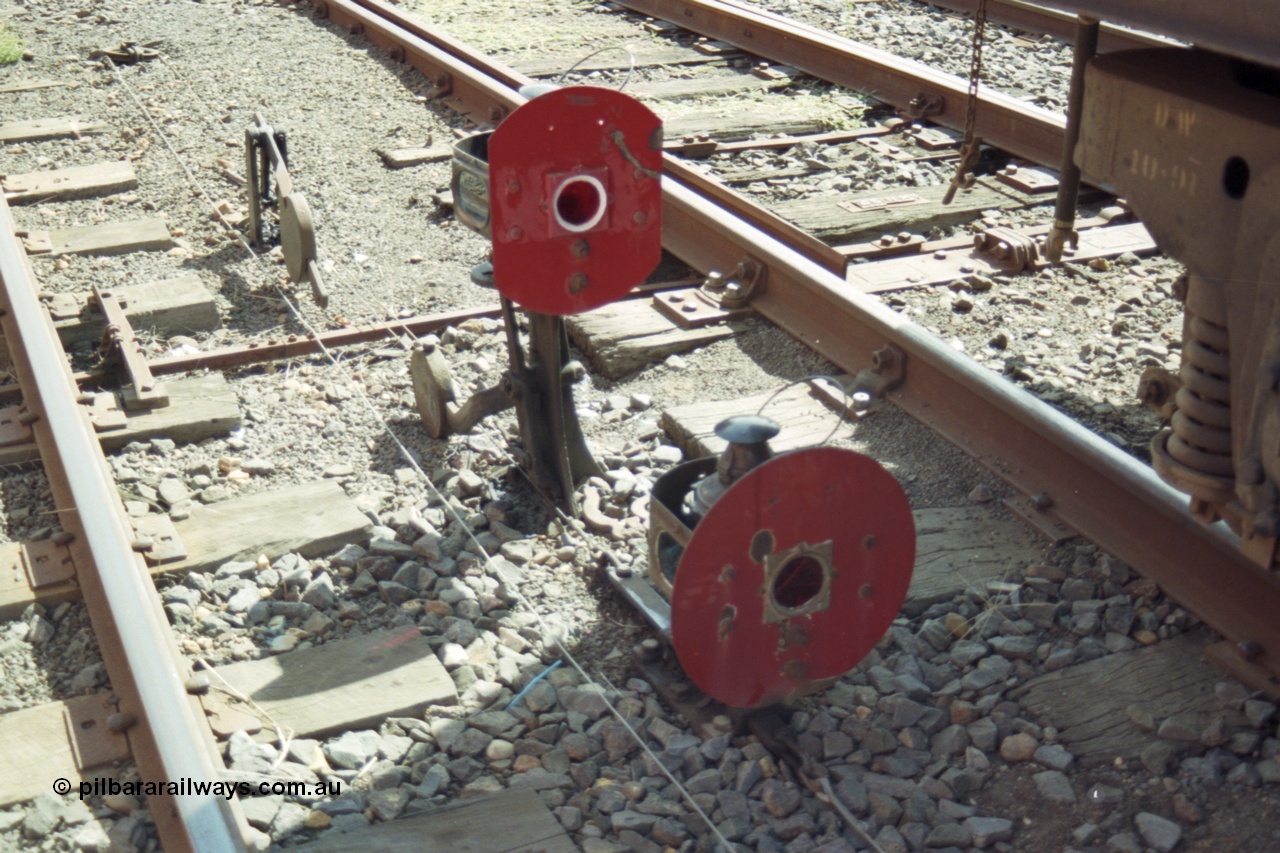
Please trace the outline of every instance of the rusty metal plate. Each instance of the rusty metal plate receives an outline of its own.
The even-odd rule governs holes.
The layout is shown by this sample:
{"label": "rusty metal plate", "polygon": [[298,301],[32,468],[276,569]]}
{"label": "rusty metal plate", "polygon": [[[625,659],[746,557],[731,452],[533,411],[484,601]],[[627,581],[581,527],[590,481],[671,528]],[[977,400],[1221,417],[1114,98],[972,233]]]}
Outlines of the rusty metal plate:
{"label": "rusty metal plate", "polygon": [[211,730],[220,741],[237,731],[243,731],[252,736],[262,730],[262,721],[247,704],[218,690],[214,690],[198,697]]}
{"label": "rusty metal plate", "polygon": [[21,550],[22,561],[30,587],[34,590],[71,581],[76,577],[76,569],[68,548],[63,544],[57,544],[52,538],[22,543]]}
{"label": "rusty metal plate", "polygon": [[[876,293],[911,287],[944,284],[971,274],[994,275],[1005,273],[1004,267],[998,259],[969,247],[889,258],[869,263],[849,265],[845,279],[863,293]],[[1154,253],[1156,247],[1151,235],[1141,223],[1081,230],[1079,246],[1064,254],[1064,260],[1075,263],[1084,263],[1095,258],[1117,256],[1127,251],[1140,256]],[[1047,266],[1045,262],[1037,262],[1036,268]]]}
{"label": "rusty metal plate", "polygon": [[150,543],[148,548],[142,552],[149,565],[161,565],[186,559],[188,553],[177,532],[172,520],[168,515],[152,513],[131,519],[136,534]]}
{"label": "rusty metal plate", "polygon": [[32,441],[32,431],[29,423],[24,423],[20,416],[26,411],[26,405],[19,405],[0,408],[0,447],[28,443]]}
{"label": "rusty metal plate", "polygon": [[1010,166],[996,173],[996,179],[1002,183],[1028,194],[1042,194],[1056,191],[1060,182],[1057,173],[1044,168],[1024,166]]}
{"label": "rusty metal plate", "polygon": [[707,694],[733,707],[752,708],[784,702],[819,688],[852,668],[873,648],[898,613],[910,583],[915,555],[915,526],[905,495],[895,479],[872,458],[842,448],[815,447],[780,455],[759,466],[728,489],[697,526],[677,568],[672,601],[672,638],[678,657],[690,679]]}
{"label": "rusty metal plate", "polygon": [[516,109],[491,136],[488,154],[494,277],[498,291],[527,310],[557,316],[580,313],[617,300],[646,278],[661,258],[661,199],[662,139],[660,119],[646,107],[624,94],[604,88],[582,86],[553,90]]}
{"label": "rusty metal plate", "polygon": [[685,329],[699,328],[744,317],[753,313],[750,308],[727,309],[722,307],[719,300],[704,294],[701,288],[689,288],[658,293],[653,296],[652,301],[654,308],[673,322]]}
{"label": "rusty metal plate", "polygon": [[86,404],[90,421],[96,432],[104,432],[127,427],[128,417],[120,408],[115,394],[111,392],[99,392],[92,395],[92,399]]}
{"label": "rusty metal plate", "polygon": [[896,145],[886,140],[873,137],[856,140],[858,143],[882,155],[898,161],[909,161],[915,159],[913,154],[906,150],[900,145]]}
{"label": "rusty metal plate", "polygon": [[928,202],[918,194],[910,193],[899,194],[855,199],[838,203],[838,206],[852,213],[858,214],[869,211],[920,205]]}
{"label": "rusty metal plate", "polygon": [[956,132],[940,128],[928,127],[910,131],[911,135],[917,145],[928,151],[943,151],[958,148],[961,140]]}
{"label": "rusty metal plate", "polygon": [[108,717],[119,710],[106,693],[89,696],[71,698],[64,703],[63,716],[69,740],[72,747],[77,768],[82,772],[116,762],[127,761],[132,757],[125,731],[113,732],[108,723]]}

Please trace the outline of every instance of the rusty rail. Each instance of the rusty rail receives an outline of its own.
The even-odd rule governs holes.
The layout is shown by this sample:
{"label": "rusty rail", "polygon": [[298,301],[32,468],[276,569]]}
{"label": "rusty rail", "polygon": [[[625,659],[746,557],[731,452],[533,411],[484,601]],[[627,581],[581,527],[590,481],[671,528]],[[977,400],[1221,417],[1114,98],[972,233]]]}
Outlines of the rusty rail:
{"label": "rusty rail", "polygon": [[[668,175],[664,180],[664,247],[702,271],[733,269],[743,258],[754,258],[765,270],[763,292],[750,303],[757,311],[848,372],[855,373],[870,364],[872,352],[890,343],[905,355],[904,381],[888,398],[963,449],[1027,495],[1040,495],[1045,515],[1063,523],[1158,582],[1190,611],[1250,654],[1252,662],[1274,680],[1280,671],[1280,585],[1240,555],[1237,540],[1220,526],[1206,528],[1185,510],[1185,497],[1161,482],[1149,468],[1026,392],[995,375],[874,300],[855,291],[841,277]],[[476,75],[459,61],[455,73]],[[331,0],[331,10],[354,0]]]}
{"label": "rusty rail", "polygon": [[[210,731],[183,687],[187,671],[142,557],[132,549],[133,536],[120,496],[89,421],[75,400],[78,392],[47,311],[37,299],[38,289],[7,202],[0,198],[0,295],[4,309],[0,318],[26,398],[25,404],[58,510],[60,521],[113,689],[119,700],[118,729],[126,734],[143,779],[157,783],[190,779],[195,783],[218,782],[221,766]],[[166,850],[223,853],[245,850],[242,829],[248,828],[238,808],[219,796],[185,794],[151,797],[151,810]]]}
{"label": "rusty rail", "polygon": [[[968,82],[870,46],[823,32],[768,13],[713,0],[615,0],[619,5],[674,23],[682,27],[866,95],[905,111],[909,115],[960,130],[965,126]],[[1024,103],[983,85],[979,87],[979,104],[975,134],[986,142],[1028,160],[1057,169],[1060,163],[1066,121],[1061,114]]]}
{"label": "rusty rail", "polygon": [[1231,56],[1280,68],[1280,15],[1273,0],[1217,0],[1211,3],[1200,0],[1038,0],[1042,5],[1073,14],[1081,14],[1159,34]]}
{"label": "rusty rail", "polygon": [[[1064,42],[1073,43],[1076,30],[1076,15],[1019,0],[988,0],[987,7],[988,20],[1030,33],[1044,34]],[[1147,33],[1123,27],[1108,25],[1102,27],[1099,38],[1099,49],[1104,52],[1162,46],[1175,46],[1176,42]],[[929,5],[971,14],[976,10],[978,0],[921,0]]]}

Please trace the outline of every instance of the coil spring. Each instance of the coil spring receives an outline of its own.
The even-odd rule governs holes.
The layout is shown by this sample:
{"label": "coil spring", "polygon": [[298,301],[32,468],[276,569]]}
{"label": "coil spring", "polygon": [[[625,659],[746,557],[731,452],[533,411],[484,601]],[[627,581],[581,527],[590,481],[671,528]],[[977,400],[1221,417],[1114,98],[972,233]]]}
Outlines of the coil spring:
{"label": "coil spring", "polygon": [[1232,461],[1228,333],[1226,328],[1188,313],[1180,374],[1182,385],[1175,397],[1177,408],[1171,420],[1172,433],[1167,444],[1169,455],[1190,469],[1210,476],[1231,479],[1235,476]]}

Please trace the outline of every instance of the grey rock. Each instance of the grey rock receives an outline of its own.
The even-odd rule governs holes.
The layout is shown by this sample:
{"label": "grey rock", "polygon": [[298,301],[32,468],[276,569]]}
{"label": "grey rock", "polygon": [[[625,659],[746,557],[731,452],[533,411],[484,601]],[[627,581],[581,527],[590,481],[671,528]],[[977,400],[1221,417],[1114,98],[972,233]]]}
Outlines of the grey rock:
{"label": "grey rock", "polygon": [[450,780],[448,771],[442,765],[432,764],[427,770],[418,786],[416,792],[419,797],[428,798],[435,796],[438,792],[447,786]]}
{"label": "grey rock", "polygon": [[231,769],[240,772],[265,774],[270,772],[272,764],[277,756],[276,750],[268,744],[259,744],[243,731],[237,731],[232,733],[227,742],[227,751]]}
{"label": "grey rock", "polygon": [[175,477],[165,477],[160,479],[157,488],[159,497],[167,506],[172,506],[190,498],[190,493],[185,484],[179,479]]}
{"label": "grey rock", "polygon": [[994,721],[987,716],[968,724],[967,729],[972,744],[985,752],[991,752],[995,750],[998,736],[998,729]]}
{"label": "grey rock", "polygon": [[1098,784],[1091,787],[1086,798],[1090,804],[1097,805],[1114,805],[1123,801],[1125,797],[1125,793],[1122,789],[1110,786]]}
{"label": "grey rock", "polygon": [[990,650],[985,643],[981,643],[976,640],[963,639],[956,642],[947,657],[957,666],[966,666],[983,659]]}
{"label": "grey rock", "polygon": [[84,667],[73,678],[70,685],[72,690],[77,693],[81,693],[106,683],[107,679],[105,666],[101,661]]}
{"label": "grey rock", "polygon": [[400,788],[375,790],[369,793],[369,807],[379,819],[384,822],[393,820],[403,811],[411,796],[409,792]]}
{"label": "grey rock", "polygon": [[760,795],[761,800],[765,808],[773,818],[784,818],[793,813],[801,805],[801,794],[794,786],[788,785],[776,779],[771,779],[765,782]]}
{"label": "grey rock", "polygon": [[96,820],[91,820],[77,828],[70,838],[72,848],[81,853],[114,853],[112,846],[112,841],[103,822]]}
{"label": "grey rock", "polygon": [[1250,699],[1243,703],[1244,712],[1251,726],[1259,729],[1271,722],[1275,716],[1277,708],[1274,704],[1262,700]]}
{"label": "grey rock", "polygon": [[307,807],[298,803],[284,802],[280,808],[271,824],[270,831],[273,840],[278,841],[289,837],[305,829],[305,821],[311,810]]}
{"label": "grey rock", "polygon": [[1136,834],[1126,832],[1114,834],[1107,839],[1107,850],[1111,853],[1142,853],[1142,846]]}
{"label": "grey rock", "polygon": [[283,795],[269,795],[267,796],[256,796],[241,798],[240,802],[246,818],[250,825],[264,831],[269,830],[279,811],[283,802]]}
{"label": "grey rock", "polygon": [[1037,642],[1030,637],[1018,636],[1005,637],[1005,636],[991,638],[989,643],[992,650],[1009,659],[1031,661],[1036,658],[1036,652]]}
{"label": "grey rock", "polygon": [[925,847],[929,849],[935,849],[953,847],[967,847],[971,841],[971,832],[967,827],[961,824],[948,822],[939,824],[930,831],[925,840]]}
{"label": "grey rock", "polygon": [[650,457],[654,464],[664,466],[677,464],[682,461],[683,455],[679,448],[669,445],[660,445],[650,453]]}
{"label": "grey rock", "polygon": [[559,702],[566,710],[583,714],[590,720],[598,719],[608,712],[608,707],[603,694],[603,689],[593,685],[561,689],[558,693]]}
{"label": "grey rock", "polygon": [[346,732],[338,738],[326,744],[324,748],[325,754],[331,764],[335,767],[343,769],[360,769],[371,759],[376,756],[380,743],[380,737],[377,732],[366,730]]}
{"label": "grey rock", "polygon": [[974,816],[964,820],[963,825],[970,831],[972,845],[980,849],[985,849],[998,842],[1006,842],[1012,839],[1013,833],[1013,822],[1005,818],[983,817]]}
{"label": "grey rock", "polygon": [[1182,830],[1178,823],[1148,812],[1140,812],[1135,817],[1135,824],[1143,839],[1160,853],[1167,853],[1175,847],[1181,838]]}
{"label": "grey rock", "polygon": [[318,609],[326,609],[333,606],[336,602],[337,598],[331,577],[327,573],[321,572],[306,587],[302,595],[302,601]]}
{"label": "grey rock", "polygon": [[226,606],[227,611],[231,613],[245,613],[253,606],[261,601],[261,596],[256,586],[247,586],[236,591],[228,600]]}
{"label": "grey rock", "polygon": [[651,815],[642,814],[628,809],[624,809],[613,813],[610,817],[611,825],[614,830],[619,832],[627,830],[643,833],[648,833],[656,822],[657,818]]}
{"label": "grey rock", "polygon": [[336,568],[354,568],[358,562],[369,555],[365,548],[355,544],[349,544],[343,546],[338,552],[329,558],[330,566]]}
{"label": "grey rock", "polygon": [[369,550],[372,555],[391,557],[397,561],[414,560],[419,554],[412,545],[402,543],[393,538],[374,537],[370,540]]}
{"label": "grey rock", "polygon": [[1077,800],[1069,779],[1062,772],[1054,770],[1047,770],[1033,775],[1033,779],[1040,793],[1049,800],[1062,803],[1073,803]]}
{"label": "grey rock", "polygon": [[1197,721],[1193,717],[1178,715],[1174,715],[1164,720],[1157,730],[1157,735],[1166,740],[1189,743],[1200,741],[1200,728]]}
{"label": "grey rock", "polygon": [[379,581],[377,585],[380,598],[389,604],[398,605],[418,597],[418,593],[412,588],[393,581]]}
{"label": "grey rock", "polygon": [[1099,835],[1099,828],[1096,823],[1086,822],[1075,829],[1072,833],[1072,839],[1078,844],[1083,845],[1087,845]]}
{"label": "grey rock", "polygon": [[56,632],[56,628],[53,622],[38,614],[33,614],[29,622],[29,629],[26,636],[27,641],[34,646],[39,646],[43,645],[53,638]]}
{"label": "grey rock", "polygon": [[456,486],[458,492],[461,497],[472,497],[480,495],[483,490],[485,483],[484,479],[474,471],[470,469],[462,469],[458,474]]}
{"label": "grey rock", "polygon": [[954,724],[945,728],[933,737],[930,742],[930,750],[935,758],[947,758],[964,752],[970,743],[970,734],[964,725]]}
{"label": "grey rock", "polygon": [[1051,770],[1064,771],[1069,768],[1074,761],[1074,756],[1067,750],[1059,744],[1049,744],[1041,746],[1035,750],[1034,757],[1035,761]]}
{"label": "grey rock", "polygon": [[201,603],[202,597],[201,592],[186,585],[180,585],[164,590],[161,594],[162,601],[167,604],[176,603],[185,605],[189,608],[193,608]]}
{"label": "grey rock", "polygon": [[43,838],[54,832],[62,822],[64,809],[64,803],[61,797],[48,792],[37,797],[31,804],[30,808],[22,822],[22,831],[24,836],[31,839]]}
{"label": "grey rock", "polygon": [[1254,768],[1262,782],[1270,784],[1280,783],[1280,761],[1273,759],[1258,761],[1254,764]]}

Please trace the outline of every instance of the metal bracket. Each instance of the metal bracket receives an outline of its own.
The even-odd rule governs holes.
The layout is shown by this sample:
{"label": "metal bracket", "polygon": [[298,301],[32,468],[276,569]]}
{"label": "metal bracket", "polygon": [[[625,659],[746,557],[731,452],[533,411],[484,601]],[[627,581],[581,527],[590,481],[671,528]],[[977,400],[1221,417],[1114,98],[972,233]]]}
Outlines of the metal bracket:
{"label": "metal bracket", "polygon": [[114,731],[108,719],[119,711],[111,695],[101,693],[88,696],[71,698],[64,703],[63,716],[69,742],[72,748],[77,769],[83,772],[115,762],[126,761],[131,758],[131,752],[125,730]]}
{"label": "metal bracket", "polygon": [[1056,191],[1059,185],[1059,179],[1057,174],[1049,170],[1037,167],[1011,165],[996,173],[996,179],[1000,182],[1028,194],[1037,195]]}
{"label": "metal bracket", "polygon": [[882,399],[886,393],[900,385],[905,378],[905,370],[906,354],[899,348],[891,344],[886,344],[872,353],[872,365],[862,370],[856,375],[850,388],[850,394],[865,394],[874,399]]}
{"label": "metal bracket", "polygon": [[452,76],[447,73],[439,73],[432,78],[429,89],[424,94],[425,97],[432,99],[444,97],[452,93]]}
{"label": "metal bracket", "polygon": [[1002,503],[1009,511],[1055,546],[1062,544],[1077,534],[1047,513],[1053,506],[1053,500],[1045,493],[1032,496],[1018,495],[1004,499]]}
{"label": "metal bracket", "polygon": [[25,405],[19,405],[0,409],[0,447],[24,444],[32,442],[32,434],[30,423],[21,416],[28,411]]}
{"label": "metal bracket", "polygon": [[940,151],[953,150],[959,147],[961,140],[950,131],[933,127],[923,127],[917,128],[913,127],[907,132],[920,147],[928,151]]}
{"label": "metal bracket", "polygon": [[995,227],[974,236],[974,250],[990,256],[1001,270],[1008,273],[1016,273],[1031,268],[1035,268],[1040,260],[1039,246],[1035,239],[1009,228]]}
{"label": "metal bracket", "polygon": [[921,90],[909,103],[904,113],[911,118],[920,119],[941,113],[945,106],[945,97],[941,93],[929,90]]}
{"label": "metal bracket", "polygon": [[76,569],[68,546],[53,538],[21,543],[21,557],[30,588],[34,590],[65,583],[74,580],[76,576]]}
{"label": "metal bracket", "polygon": [[797,71],[793,68],[786,66],[773,66],[766,62],[759,62],[752,70],[752,76],[769,81],[779,81],[788,80],[797,75]]}
{"label": "metal bracket", "polygon": [[748,255],[739,262],[732,277],[726,282],[720,302],[723,309],[730,310],[746,308],[749,304],[751,299],[765,291],[767,275],[767,266],[755,258]]}
{"label": "metal bracket", "polygon": [[187,559],[188,553],[177,532],[169,515],[150,513],[130,520],[136,534],[135,549],[143,554],[149,565],[156,566]]}
{"label": "metal bracket", "polygon": [[96,283],[93,287],[93,294],[104,318],[106,326],[99,349],[103,367],[123,369],[128,386],[124,396],[127,409],[149,409],[167,406],[169,401],[163,385],[152,375],[144,354],[121,303],[111,291],[100,289]]}
{"label": "metal bracket", "polygon": [[321,308],[328,305],[328,293],[318,267],[314,222],[305,196],[293,190],[287,162],[287,137],[285,131],[270,127],[259,112],[252,126],[246,130],[246,161],[250,216],[250,241],[255,246],[264,246],[263,208],[274,204],[278,208],[280,241],[290,281],[310,283],[314,300]]}
{"label": "metal bracket", "polygon": [[736,319],[751,313],[749,308],[726,309],[723,304],[726,285],[722,276],[716,272],[711,272],[699,288],[686,288],[656,293],[652,300],[653,308],[681,327],[687,329],[699,328]]}

